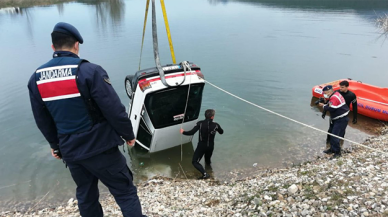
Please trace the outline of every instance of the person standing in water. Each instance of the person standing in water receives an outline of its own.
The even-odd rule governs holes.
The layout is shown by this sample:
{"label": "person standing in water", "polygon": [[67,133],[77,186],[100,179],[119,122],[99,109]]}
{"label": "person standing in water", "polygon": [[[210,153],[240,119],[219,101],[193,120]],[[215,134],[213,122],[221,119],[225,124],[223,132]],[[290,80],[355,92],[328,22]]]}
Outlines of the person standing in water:
{"label": "person standing in water", "polygon": [[[357,123],[357,113],[358,115],[357,108],[357,98],[355,94],[351,91],[348,89],[349,85],[349,82],[345,80],[339,83],[340,87],[340,89],[336,91],[339,92],[343,97],[345,100],[346,104],[350,109],[350,105],[352,104],[353,112],[353,119],[352,123],[355,124]],[[331,147],[330,142],[330,135],[327,135],[326,144],[326,151],[330,150]],[[333,125],[332,121],[330,121],[329,129],[328,132],[331,133],[332,133]],[[340,140],[340,147],[342,151],[343,149],[344,140]],[[325,114],[324,112],[323,117],[325,116],[326,112],[325,110]]]}
{"label": "person standing in water", "polygon": [[211,157],[213,153],[214,147],[214,139],[217,132],[223,134],[224,131],[219,124],[213,121],[215,114],[215,110],[211,109],[205,110],[205,120],[199,121],[193,129],[189,131],[185,131],[181,128],[180,131],[183,135],[189,136],[194,135],[199,130],[199,139],[198,144],[193,156],[192,163],[195,168],[200,171],[202,175],[199,179],[207,179],[211,177],[207,174],[203,166],[199,163],[203,156],[205,156],[205,161],[206,165],[211,165]]}

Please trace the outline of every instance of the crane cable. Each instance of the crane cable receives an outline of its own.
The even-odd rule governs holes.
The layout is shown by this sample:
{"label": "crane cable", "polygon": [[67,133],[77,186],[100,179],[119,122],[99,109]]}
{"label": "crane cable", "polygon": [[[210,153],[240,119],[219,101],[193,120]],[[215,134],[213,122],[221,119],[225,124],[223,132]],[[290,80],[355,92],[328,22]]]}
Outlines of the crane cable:
{"label": "crane cable", "polygon": [[139,62],[139,66],[138,70],[142,69],[141,68],[141,61],[143,48],[145,35],[146,26],[148,14],[149,4],[150,0],[147,0],[146,5],[145,14],[143,28],[142,41],[141,46],[140,57]]}

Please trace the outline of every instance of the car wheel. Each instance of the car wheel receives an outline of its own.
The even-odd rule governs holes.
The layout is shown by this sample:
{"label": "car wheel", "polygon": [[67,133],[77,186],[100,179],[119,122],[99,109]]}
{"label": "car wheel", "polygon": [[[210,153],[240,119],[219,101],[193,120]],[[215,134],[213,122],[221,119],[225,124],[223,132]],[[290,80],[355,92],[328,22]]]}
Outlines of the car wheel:
{"label": "car wheel", "polygon": [[126,75],[125,82],[125,89],[127,94],[130,99],[131,99],[133,94],[132,87],[132,81],[133,75],[128,75],[127,77]]}

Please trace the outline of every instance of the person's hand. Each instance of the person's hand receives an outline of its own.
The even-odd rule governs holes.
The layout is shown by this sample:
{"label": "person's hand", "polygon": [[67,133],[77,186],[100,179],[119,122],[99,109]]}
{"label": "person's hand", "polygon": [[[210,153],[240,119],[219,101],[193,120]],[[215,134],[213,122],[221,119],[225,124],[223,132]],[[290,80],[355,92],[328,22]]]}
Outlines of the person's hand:
{"label": "person's hand", "polygon": [[127,141],[126,140],[127,145],[133,147],[135,143],[136,139],[131,140]]}
{"label": "person's hand", "polygon": [[325,119],[326,113],[322,113],[321,117],[324,119]]}
{"label": "person's hand", "polygon": [[320,103],[317,105],[321,106],[324,106],[324,103]]}
{"label": "person's hand", "polygon": [[352,123],[355,124],[357,123],[357,118],[353,118],[353,119]]}
{"label": "person's hand", "polygon": [[180,132],[182,135],[184,131],[181,127]]}
{"label": "person's hand", "polygon": [[51,149],[51,152],[52,156],[56,158],[57,159],[62,159],[56,154],[54,154],[54,149]]}

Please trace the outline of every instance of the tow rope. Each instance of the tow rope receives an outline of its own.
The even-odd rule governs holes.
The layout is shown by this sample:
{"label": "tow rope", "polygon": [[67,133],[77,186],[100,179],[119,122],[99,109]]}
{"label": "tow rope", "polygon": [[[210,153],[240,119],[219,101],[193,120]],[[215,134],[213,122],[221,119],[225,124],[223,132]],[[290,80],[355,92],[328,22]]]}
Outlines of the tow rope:
{"label": "tow rope", "polygon": [[342,140],[347,141],[358,146],[359,146],[384,154],[382,155],[387,155],[388,153],[384,152],[379,150],[359,143],[333,134],[323,130],[317,128],[306,124],[288,117],[275,112],[271,110],[265,108],[249,101],[231,93],[217,86],[206,80],[205,81],[205,82],[217,89],[227,94],[244,102],[251,105],[268,112],[293,122],[312,129],[337,138]]}

